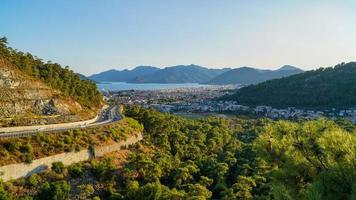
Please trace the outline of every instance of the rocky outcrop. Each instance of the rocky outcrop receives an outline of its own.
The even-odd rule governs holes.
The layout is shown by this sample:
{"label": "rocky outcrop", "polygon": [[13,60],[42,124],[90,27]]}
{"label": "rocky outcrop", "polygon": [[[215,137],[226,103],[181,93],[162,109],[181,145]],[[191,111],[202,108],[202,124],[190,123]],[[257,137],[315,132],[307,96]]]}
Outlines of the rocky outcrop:
{"label": "rocky outcrop", "polygon": [[41,116],[60,115],[64,116],[79,112],[82,110],[82,106],[70,98],[63,98],[59,91],[54,90],[44,84],[38,80],[34,80],[19,71],[19,70],[0,65],[0,119],[13,118],[19,118],[29,116]]}

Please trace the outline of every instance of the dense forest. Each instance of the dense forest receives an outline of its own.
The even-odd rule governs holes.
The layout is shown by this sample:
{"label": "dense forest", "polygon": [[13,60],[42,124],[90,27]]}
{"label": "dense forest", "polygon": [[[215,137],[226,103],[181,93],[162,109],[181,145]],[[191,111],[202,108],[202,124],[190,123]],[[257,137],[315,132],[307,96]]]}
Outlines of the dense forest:
{"label": "dense forest", "polygon": [[67,67],[63,68],[58,64],[49,62],[45,63],[40,59],[34,56],[29,53],[24,53],[11,48],[7,46],[7,39],[7,37],[0,38],[0,58],[6,62],[10,63],[17,68],[28,75],[35,79],[39,79],[52,88],[60,90],[64,96],[71,96],[83,106],[90,108],[99,106],[102,100],[101,94],[98,91],[95,83],[89,80],[81,80],[80,75],[75,73]]}
{"label": "dense forest", "polygon": [[205,83],[208,84],[217,85],[236,84],[247,85],[260,83],[269,80],[277,78],[285,77],[304,72],[300,69],[292,66],[286,65],[276,70],[265,70],[254,68],[248,67],[244,67],[233,69],[223,73],[209,81]]}
{"label": "dense forest", "polygon": [[43,174],[35,175],[11,184],[4,182],[0,188],[0,199],[11,199],[15,186],[21,185],[26,188],[36,189],[38,193],[32,193],[33,199],[68,199],[75,192],[83,199],[139,200],[144,199],[160,200],[169,199],[189,199],[193,200],[208,199],[275,199],[344,200],[356,198],[356,130],[354,126],[344,121],[335,122],[324,119],[302,122],[279,121],[275,122],[263,119],[253,120],[210,118],[193,120],[136,107],[126,109],[125,114],[140,122],[144,128],[144,140],[133,148],[124,165],[119,167],[112,159],[93,160],[89,162],[66,167],[59,163],[54,163],[51,171]]}
{"label": "dense forest", "polygon": [[322,108],[329,107],[333,107],[342,108],[356,106],[356,63],[354,62],[338,64],[334,67],[322,68],[283,78],[268,81],[255,85],[253,85],[239,89],[236,93],[231,96],[228,96],[221,98],[227,100],[237,100],[240,104],[251,105],[268,105],[276,107],[301,107],[299,108],[314,107]]}

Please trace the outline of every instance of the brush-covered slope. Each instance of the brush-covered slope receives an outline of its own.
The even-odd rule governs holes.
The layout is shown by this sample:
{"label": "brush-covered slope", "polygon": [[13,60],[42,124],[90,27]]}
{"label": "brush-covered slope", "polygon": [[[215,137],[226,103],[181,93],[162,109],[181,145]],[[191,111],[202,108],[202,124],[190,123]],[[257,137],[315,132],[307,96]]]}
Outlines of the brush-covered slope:
{"label": "brush-covered slope", "polygon": [[39,123],[53,123],[67,121],[74,121],[86,118],[93,117],[100,106],[102,102],[101,94],[97,91],[96,86],[92,81],[85,80],[81,80],[79,75],[73,72],[67,68],[63,68],[58,64],[45,63],[28,53],[19,52],[8,47],[6,38],[0,38],[0,126],[4,126],[25,125]]}
{"label": "brush-covered slope", "polygon": [[207,84],[217,85],[234,84],[239,84],[246,85],[259,83],[264,81],[288,76],[304,72],[300,69],[292,66],[286,65],[277,70],[262,70],[249,67],[244,67],[233,69],[222,74],[218,76],[207,82]]}
{"label": "brush-covered slope", "polygon": [[351,62],[346,64],[344,63],[337,65],[334,67],[322,68],[283,78],[268,81],[255,85],[248,86],[240,89],[233,96],[222,97],[226,100],[237,100],[239,103],[249,105],[268,105],[278,107],[287,107],[291,106],[298,107],[352,107],[356,106],[356,62]]}

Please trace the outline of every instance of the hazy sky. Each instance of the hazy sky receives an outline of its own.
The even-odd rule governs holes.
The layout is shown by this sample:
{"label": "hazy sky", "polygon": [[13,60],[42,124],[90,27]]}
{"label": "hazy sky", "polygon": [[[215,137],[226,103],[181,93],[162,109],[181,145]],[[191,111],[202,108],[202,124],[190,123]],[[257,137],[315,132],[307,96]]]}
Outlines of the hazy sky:
{"label": "hazy sky", "polygon": [[288,1],[272,1],[206,0],[57,0],[0,0],[0,36],[7,36],[11,47],[24,51],[28,51],[44,59],[70,66],[74,70],[87,75],[112,68],[121,69],[140,65],[167,66],[192,63],[213,68],[226,67],[252,66],[273,69],[285,64],[290,64],[306,69],[334,65],[341,62],[356,61],[356,1],[352,0]]}

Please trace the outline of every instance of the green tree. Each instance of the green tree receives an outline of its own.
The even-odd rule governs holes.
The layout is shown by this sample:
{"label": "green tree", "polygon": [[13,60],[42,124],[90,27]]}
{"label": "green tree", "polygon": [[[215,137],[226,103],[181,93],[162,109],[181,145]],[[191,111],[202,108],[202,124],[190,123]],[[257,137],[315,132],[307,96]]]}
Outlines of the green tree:
{"label": "green tree", "polygon": [[52,171],[56,172],[58,174],[62,174],[64,171],[65,167],[63,163],[61,162],[56,162],[52,163],[52,168],[51,166]]}
{"label": "green tree", "polygon": [[70,191],[70,185],[65,181],[59,181],[57,182],[49,183],[47,182],[42,186],[39,192],[36,197],[36,199],[41,200],[63,200],[67,199]]}

